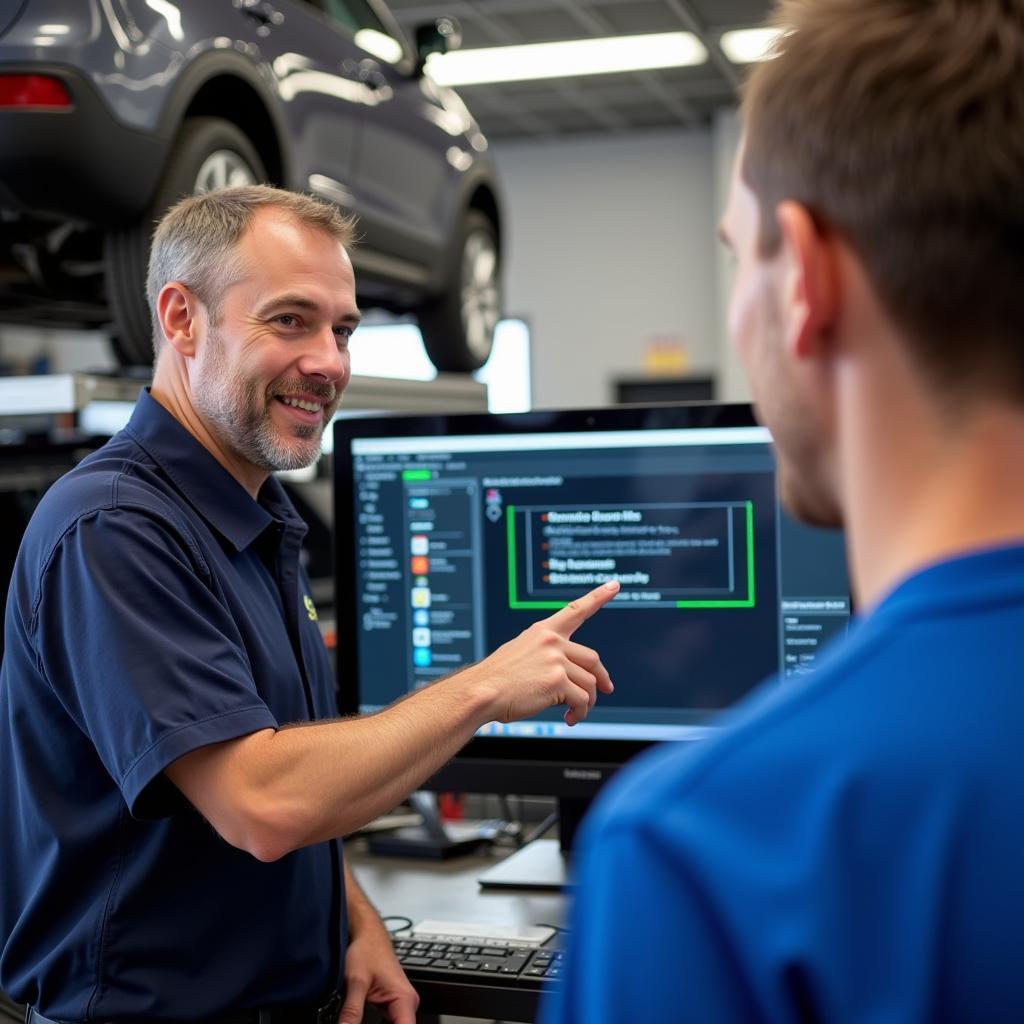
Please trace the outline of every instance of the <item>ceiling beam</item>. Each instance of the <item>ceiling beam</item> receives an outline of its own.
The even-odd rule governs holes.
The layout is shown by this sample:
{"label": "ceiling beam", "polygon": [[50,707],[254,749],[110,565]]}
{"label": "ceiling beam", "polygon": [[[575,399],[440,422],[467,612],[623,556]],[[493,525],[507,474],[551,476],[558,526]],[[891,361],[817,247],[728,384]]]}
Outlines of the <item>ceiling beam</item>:
{"label": "ceiling beam", "polygon": [[[699,120],[692,107],[681,97],[674,95],[670,89],[654,75],[646,73],[634,73],[633,77],[652,98],[660,102],[672,116],[686,125],[693,125]],[[574,0],[553,0],[557,6],[572,17],[585,29],[595,36],[608,36],[618,34],[614,26],[603,16],[591,11],[582,9]]]}
{"label": "ceiling beam", "polygon": [[[528,88],[518,88],[515,83],[482,84],[460,88],[476,107],[486,132],[488,114],[507,131],[553,136],[572,130],[624,133],[653,119],[687,127],[701,124],[706,103],[734,103],[742,73],[723,54],[718,41],[724,26],[709,26],[692,0],[658,0],[664,18],[695,34],[707,48],[709,60],[696,74],[674,74],[671,69],[545,80]],[[623,34],[619,25],[630,26],[630,0],[397,0],[391,10],[402,25],[409,27],[448,14],[461,20],[475,46],[503,46],[545,41],[550,35],[550,22],[541,15],[563,15],[579,28],[578,38],[608,37]],[[616,22],[612,21],[609,5],[615,2]],[[649,96],[651,105],[644,110],[643,95]],[[767,0],[751,0],[752,4],[767,4]],[[574,111],[580,123],[571,124]]]}
{"label": "ceiling beam", "polygon": [[[613,110],[594,102],[588,97],[585,89],[576,83],[570,83],[563,79],[551,79],[546,81],[547,88],[561,97],[571,106],[590,119],[596,127],[615,133],[628,131],[631,126],[627,119]],[[503,22],[501,16],[489,11],[484,15],[476,15],[484,32],[492,38],[496,45],[519,45],[529,41],[524,39],[522,33]],[[495,83],[486,90],[492,95],[501,92],[501,83]],[[556,128],[550,127],[549,132],[557,132]]]}
{"label": "ceiling beam", "polygon": [[723,76],[731,87],[738,93],[740,82],[740,76],[735,66],[725,55],[719,44],[719,37],[709,32],[707,27],[695,12],[689,0],[664,0],[667,6],[679,19],[682,24],[701,39],[708,51],[710,61]]}

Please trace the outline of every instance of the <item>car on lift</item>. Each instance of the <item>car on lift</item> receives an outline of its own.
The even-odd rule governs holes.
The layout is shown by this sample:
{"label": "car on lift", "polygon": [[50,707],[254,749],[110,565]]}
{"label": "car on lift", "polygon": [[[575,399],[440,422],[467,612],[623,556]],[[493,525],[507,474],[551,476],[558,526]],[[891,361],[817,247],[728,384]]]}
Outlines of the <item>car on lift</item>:
{"label": "car on lift", "polygon": [[264,181],[320,196],[357,215],[359,240],[352,252],[361,304],[417,317],[429,356],[441,371],[471,371],[487,360],[500,310],[501,217],[498,186],[484,136],[456,93],[436,84],[425,70],[426,57],[457,44],[458,24],[443,17],[418,28],[411,43],[381,0],[11,0],[0,1],[0,322],[107,329],[122,364],[146,364],[152,361],[151,324],[143,286],[152,225],[175,200],[193,191]]}

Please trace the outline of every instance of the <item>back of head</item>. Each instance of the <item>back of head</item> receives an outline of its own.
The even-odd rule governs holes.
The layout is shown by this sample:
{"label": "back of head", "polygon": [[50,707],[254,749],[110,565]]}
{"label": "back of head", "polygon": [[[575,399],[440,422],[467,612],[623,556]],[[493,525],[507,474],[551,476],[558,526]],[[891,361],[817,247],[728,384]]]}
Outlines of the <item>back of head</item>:
{"label": "back of head", "polygon": [[155,230],[147,275],[147,294],[152,318],[154,349],[159,354],[163,334],[157,318],[157,299],[165,284],[175,280],[184,284],[206,305],[212,323],[217,324],[221,297],[225,290],[244,273],[237,251],[238,243],[258,209],[269,207],[280,210],[304,225],[325,232],[347,248],[354,241],[355,221],[328,203],[306,195],[264,185],[256,185],[222,189],[186,197],[166,212]]}
{"label": "back of head", "polygon": [[754,68],[745,93],[746,142],[741,173],[760,203],[762,254],[768,255],[780,244],[774,209],[781,200],[794,199],[808,208],[823,230],[837,231],[857,253],[879,298],[909,346],[912,355],[940,394],[956,397],[990,394],[1024,403],[1024,79],[1024,0],[780,0],[775,19],[782,30],[775,57]]}

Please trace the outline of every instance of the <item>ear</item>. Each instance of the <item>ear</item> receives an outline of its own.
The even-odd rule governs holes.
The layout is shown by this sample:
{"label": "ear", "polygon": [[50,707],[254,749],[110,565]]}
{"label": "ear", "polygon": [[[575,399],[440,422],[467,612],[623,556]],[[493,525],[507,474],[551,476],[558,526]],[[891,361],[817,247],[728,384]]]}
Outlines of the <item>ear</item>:
{"label": "ear", "polygon": [[194,293],[180,282],[170,282],[162,288],[157,300],[158,321],[166,342],[182,357],[191,357],[195,355],[198,333],[197,328],[202,319],[202,304]]}
{"label": "ear", "polygon": [[784,339],[787,349],[795,358],[809,358],[823,353],[837,314],[837,294],[834,252],[834,242],[820,230],[807,208],[794,201],[784,201],[777,206],[776,214],[782,238],[782,253],[784,261],[783,321],[785,330]]}

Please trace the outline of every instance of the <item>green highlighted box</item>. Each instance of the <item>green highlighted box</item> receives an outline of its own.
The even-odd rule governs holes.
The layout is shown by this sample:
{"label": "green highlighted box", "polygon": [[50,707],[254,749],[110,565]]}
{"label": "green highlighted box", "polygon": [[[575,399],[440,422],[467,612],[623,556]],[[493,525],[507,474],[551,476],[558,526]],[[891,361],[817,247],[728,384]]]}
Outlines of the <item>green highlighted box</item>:
{"label": "green highlighted box", "polygon": [[[754,546],[753,503],[747,500],[744,504],[746,521],[747,585],[747,597],[740,599],[685,600],[674,601],[674,607],[684,609],[710,609],[753,608],[755,604],[755,569]],[[510,505],[506,511],[509,593],[509,607],[513,610],[556,610],[566,606],[568,601],[522,601],[518,596],[516,561],[516,542],[514,518],[517,507]],[[642,603],[623,605],[629,607],[645,607]]]}
{"label": "green highlighted box", "polygon": [[422,481],[431,481],[434,477],[434,472],[429,469],[407,469],[402,471],[402,477],[403,481],[417,482]]}

